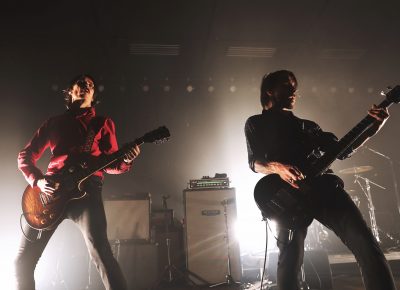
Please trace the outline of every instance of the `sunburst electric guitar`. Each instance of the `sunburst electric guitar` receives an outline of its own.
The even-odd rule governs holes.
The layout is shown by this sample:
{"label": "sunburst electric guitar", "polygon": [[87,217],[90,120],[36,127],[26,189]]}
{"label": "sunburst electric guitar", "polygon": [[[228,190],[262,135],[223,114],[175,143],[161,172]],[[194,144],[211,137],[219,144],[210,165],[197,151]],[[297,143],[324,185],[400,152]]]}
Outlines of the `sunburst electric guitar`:
{"label": "sunburst electric guitar", "polygon": [[120,149],[112,154],[108,155],[100,156],[93,160],[81,160],[78,162],[71,162],[71,164],[67,164],[57,176],[51,176],[51,179],[60,184],[58,188],[53,195],[48,195],[42,192],[39,187],[35,186],[34,187],[28,186],[25,190],[22,197],[22,207],[23,215],[30,227],[40,230],[46,230],[54,228],[62,219],[66,207],[70,201],[80,199],[86,196],[83,185],[85,181],[96,172],[110,166],[115,162],[122,159],[129,149],[136,145],[140,145],[144,143],[161,143],[167,141],[170,136],[169,130],[165,127],[161,127],[148,133],[132,142],[126,144]]}
{"label": "sunburst electric guitar", "polygon": [[[339,140],[337,145],[318,159],[314,158],[309,160],[307,168],[300,168],[306,177],[304,180],[297,182],[299,189],[294,188],[289,184],[281,179],[278,174],[272,174],[265,176],[259,180],[254,189],[254,197],[257,204],[264,216],[269,219],[276,219],[284,226],[293,228],[301,226],[307,226],[313,220],[310,210],[312,206],[311,190],[310,181],[314,178],[321,175],[326,172],[332,163],[341,155],[365,132],[373,126],[375,119],[368,115],[362,120],[341,139]],[[400,102],[400,86],[397,86],[385,94],[386,98],[377,106],[381,108],[386,108],[393,104]]]}

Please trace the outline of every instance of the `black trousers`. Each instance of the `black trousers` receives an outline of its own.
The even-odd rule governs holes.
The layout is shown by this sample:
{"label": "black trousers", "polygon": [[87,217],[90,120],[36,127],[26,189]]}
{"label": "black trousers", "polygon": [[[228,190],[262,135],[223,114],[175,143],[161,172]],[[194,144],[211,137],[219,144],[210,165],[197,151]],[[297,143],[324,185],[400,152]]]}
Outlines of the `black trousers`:
{"label": "black trousers", "polygon": [[[350,197],[343,189],[343,182],[336,176],[327,174],[316,179],[312,184],[313,191],[312,196],[314,218],[332,230],[353,253],[359,266],[364,284],[367,290],[389,290],[396,289],[391,271],[384,255],[370,229],[364,220],[359,210]],[[277,282],[279,290],[298,290],[300,286],[298,284],[298,275],[303,262],[304,252],[304,243],[307,233],[307,228],[293,229],[289,237],[289,230],[279,226],[278,220],[278,238],[277,244],[279,249],[279,254],[277,274]]]}
{"label": "black trousers", "polygon": [[[82,233],[91,258],[99,272],[106,289],[109,290],[123,290],[127,289],[126,281],[118,264],[112,253],[111,247],[107,238],[107,226],[105,212],[101,194],[102,188],[102,181],[97,177],[93,177],[86,182],[85,187],[87,194],[84,198],[76,201],[71,201],[67,208],[65,218],[73,220],[80,229]],[[19,248],[18,255],[15,262],[16,270],[17,290],[35,290],[34,271],[37,263],[55,230],[43,231],[40,239],[34,242],[29,241],[23,237]],[[37,231],[28,227],[25,229],[28,237],[36,235]]]}

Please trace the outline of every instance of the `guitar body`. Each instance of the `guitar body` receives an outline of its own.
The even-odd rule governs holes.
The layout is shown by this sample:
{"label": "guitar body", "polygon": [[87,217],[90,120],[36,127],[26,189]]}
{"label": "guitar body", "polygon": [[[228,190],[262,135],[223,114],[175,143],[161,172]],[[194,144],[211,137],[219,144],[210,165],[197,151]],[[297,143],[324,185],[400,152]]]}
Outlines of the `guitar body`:
{"label": "guitar body", "polygon": [[306,227],[312,222],[313,218],[308,212],[309,207],[308,200],[307,188],[306,184],[302,184],[300,189],[294,189],[291,185],[284,181],[276,174],[270,174],[260,179],[256,185],[254,191],[254,198],[257,205],[265,218],[277,221],[280,226],[293,229],[293,228]]}
{"label": "guitar body", "polygon": [[50,230],[54,228],[61,222],[66,208],[69,202],[72,200],[80,199],[86,196],[86,192],[79,191],[79,189],[66,191],[60,190],[55,191],[53,196],[51,197],[41,192],[40,188],[36,186],[35,187],[27,186],[22,197],[22,210],[25,218],[30,227],[39,230]]}

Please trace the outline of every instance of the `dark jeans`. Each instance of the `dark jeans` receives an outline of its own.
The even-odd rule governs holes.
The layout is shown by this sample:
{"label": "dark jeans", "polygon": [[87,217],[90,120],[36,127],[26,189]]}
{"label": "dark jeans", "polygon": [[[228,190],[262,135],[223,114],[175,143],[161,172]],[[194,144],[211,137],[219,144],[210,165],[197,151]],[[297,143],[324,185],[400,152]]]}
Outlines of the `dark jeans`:
{"label": "dark jeans", "polygon": [[[339,178],[333,175],[324,175],[313,182],[312,187],[314,192],[312,195],[314,214],[315,219],[332,230],[353,253],[359,266],[364,284],[367,290],[389,290],[396,289],[391,271],[384,255],[370,229],[367,225],[358,209],[348,194],[344,191],[342,182]],[[278,290],[299,290],[298,275],[303,262],[304,250],[304,241],[307,234],[307,228],[294,229],[289,239],[288,230],[283,228],[278,228],[278,241],[279,255],[277,275]]]}
{"label": "dark jeans", "polygon": [[[102,182],[98,177],[93,177],[84,184],[87,196],[82,199],[70,202],[67,208],[65,217],[74,221],[80,229],[82,233],[91,258],[96,266],[107,290],[126,290],[127,286],[121,270],[113,254],[107,237],[105,212],[101,194],[102,186]],[[27,241],[23,236],[16,261],[17,290],[35,290],[34,270],[38,261],[55,230],[43,231],[40,239],[34,242]],[[25,229],[28,237],[34,237],[38,232],[28,227]]]}

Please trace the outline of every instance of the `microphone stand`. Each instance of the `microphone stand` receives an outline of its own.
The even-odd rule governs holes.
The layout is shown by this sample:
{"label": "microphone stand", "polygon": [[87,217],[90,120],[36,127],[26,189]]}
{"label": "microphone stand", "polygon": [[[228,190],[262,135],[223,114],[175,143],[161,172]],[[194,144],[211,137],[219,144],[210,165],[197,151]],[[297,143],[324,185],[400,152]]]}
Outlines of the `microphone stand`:
{"label": "microphone stand", "polygon": [[227,273],[225,277],[225,281],[214,284],[209,286],[209,288],[217,287],[222,286],[236,286],[241,285],[241,283],[234,280],[232,276],[231,267],[230,244],[229,235],[229,231],[227,215],[227,206],[232,203],[235,202],[233,198],[229,199],[224,199],[221,203],[222,206],[223,204],[224,209],[225,233],[225,240],[227,248]]}

